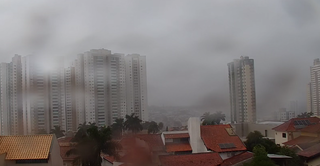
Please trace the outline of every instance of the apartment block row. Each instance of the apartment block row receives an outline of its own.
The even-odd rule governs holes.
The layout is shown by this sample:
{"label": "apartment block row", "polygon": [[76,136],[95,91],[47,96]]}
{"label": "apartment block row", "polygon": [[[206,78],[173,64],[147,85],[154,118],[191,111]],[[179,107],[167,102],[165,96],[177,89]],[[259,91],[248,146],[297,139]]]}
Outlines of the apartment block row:
{"label": "apartment block row", "polygon": [[123,118],[125,115],[133,113],[144,121],[148,121],[147,98],[146,57],[135,54],[127,55],[111,53],[111,50],[101,49],[93,49],[77,56],[70,66],[65,67],[63,57],[44,57],[33,55],[25,56],[15,55],[10,63],[1,63],[0,68],[0,107],[1,135],[34,134],[45,131],[48,132],[55,126],[60,126],[62,130],[73,131],[77,130],[78,125],[84,123],[95,123],[99,126],[107,126],[112,124],[116,118]]}

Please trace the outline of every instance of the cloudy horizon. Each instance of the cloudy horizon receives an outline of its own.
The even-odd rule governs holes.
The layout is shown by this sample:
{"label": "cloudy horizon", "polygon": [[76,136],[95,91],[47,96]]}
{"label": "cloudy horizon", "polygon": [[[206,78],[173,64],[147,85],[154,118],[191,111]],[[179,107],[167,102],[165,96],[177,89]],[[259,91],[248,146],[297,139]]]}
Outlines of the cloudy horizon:
{"label": "cloudy horizon", "polygon": [[72,60],[77,54],[94,49],[104,48],[116,53],[132,54],[137,53],[147,57],[148,96],[149,105],[170,106],[199,106],[217,111],[229,112],[228,63],[243,56],[248,56],[255,60],[255,76],[258,116],[268,115],[271,111],[275,111],[282,107],[288,107],[289,101],[295,100],[299,103],[301,111],[306,108],[306,87],[310,79],[310,68],[315,58],[320,58],[320,3],[316,1],[283,0],[259,1],[248,0],[244,1],[181,1],[150,1],[144,0],[132,1],[128,0],[122,1],[50,1],[32,0],[28,1],[0,1],[0,19],[2,23],[1,31],[0,62],[8,62],[15,54],[24,55],[35,54],[45,56],[64,56]]}

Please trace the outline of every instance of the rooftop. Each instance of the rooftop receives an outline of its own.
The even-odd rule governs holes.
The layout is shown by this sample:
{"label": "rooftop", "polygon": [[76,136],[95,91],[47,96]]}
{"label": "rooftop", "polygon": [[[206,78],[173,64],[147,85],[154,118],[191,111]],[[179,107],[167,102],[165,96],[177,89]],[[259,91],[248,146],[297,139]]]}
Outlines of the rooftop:
{"label": "rooftop", "polygon": [[177,143],[166,143],[165,147],[167,152],[179,152],[188,151],[192,151],[192,149],[189,143],[190,142],[181,142]]}
{"label": "rooftop", "polygon": [[243,162],[252,158],[253,158],[253,156],[254,154],[250,152],[245,152],[241,153],[225,160],[223,162],[221,165],[222,166],[231,166],[241,162]]}
{"label": "rooftop", "polygon": [[316,155],[320,154],[320,143],[316,144],[302,151],[298,152],[299,157],[300,156],[307,157],[307,158],[312,157]]}
{"label": "rooftop", "polygon": [[299,131],[301,130],[307,126],[318,124],[319,124],[320,120],[319,118],[315,117],[311,117],[307,118],[293,118],[286,122],[274,128],[273,129],[273,130],[283,132],[288,132]]}
{"label": "rooftop", "polygon": [[14,160],[35,159],[48,159],[50,153],[50,149],[53,137],[53,135],[49,134],[51,135],[33,135],[11,136],[0,136],[0,154],[7,153],[5,160]]}
{"label": "rooftop", "polygon": [[[219,152],[238,151],[242,151],[246,150],[246,148],[244,144],[241,140],[237,135],[231,135],[227,132],[226,128],[231,128],[230,124],[226,124],[228,125],[209,125],[201,126],[201,137],[206,147],[211,150],[215,152]],[[223,146],[226,145],[228,146]]]}
{"label": "rooftop", "polygon": [[319,142],[320,140],[320,138],[316,137],[300,136],[296,138],[291,140],[284,143],[282,144],[289,146],[304,144],[309,143],[315,142]]}
{"label": "rooftop", "polygon": [[190,138],[189,133],[175,133],[173,134],[164,134],[165,139],[169,139],[182,138],[189,138],[189,136]]}
{"label": "rooftop", "polygon": [[222,159],[218,153],[195,153],[197,154],[178,155],[167,155],[159,156],[160,161],[162,165],[163,166],[217,166],[221,164],[222,163]]}

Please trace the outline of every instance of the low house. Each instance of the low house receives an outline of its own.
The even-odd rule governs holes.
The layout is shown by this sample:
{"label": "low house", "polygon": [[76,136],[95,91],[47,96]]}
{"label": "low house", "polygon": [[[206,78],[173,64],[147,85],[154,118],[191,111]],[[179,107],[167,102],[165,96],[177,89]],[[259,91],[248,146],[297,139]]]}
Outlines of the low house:
{"label": "low house", "polygon": [[42,166],[62,166],[63,164],[58,143],[56,137],[53,135],[23,135],[19,136],[0,136],[0,166],[17,166],[22,164],[25,166],[35,166],[33,165]]}
{"label": "low house", "polygon": [[169,155],[159,156],[160,161],[162,166],[220,166],[220,165],[223,161],[219,154],[211,152],[212,153],[199,153],[180,155]]}
{"label": "low house", "polygon": [[283,142],[284,143],[299,137],[300,136],[303,129],[309,126],[312,126],[320,123],[320,119],[316,117],[311,117],[307,118],[294,118],[272,129],[275,130],[275,143],[281,146],[284,146]]}

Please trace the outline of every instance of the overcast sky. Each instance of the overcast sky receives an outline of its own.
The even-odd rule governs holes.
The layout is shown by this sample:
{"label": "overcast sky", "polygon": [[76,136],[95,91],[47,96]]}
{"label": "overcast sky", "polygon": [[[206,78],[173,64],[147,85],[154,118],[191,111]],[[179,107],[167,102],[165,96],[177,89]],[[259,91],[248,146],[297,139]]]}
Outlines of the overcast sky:
{"label": "overcast sky", "polygon": [[119,1],[97,0],[58,1],[30,0],[26,1],[2,0],[0,4],[0,62],[9,62],[14,54],[26,55],[31,54],[37,54],[45,56],[65,56],[72,59],[76,54],[84,52],[94,48],[105,48],[115,52],[127,54],[138,53],[147,57],[147,66],[149,105],[174,106],[189,106],[200,105],[216,111],[224,111],[229,114],[229,95],[227,63],[243,55],[255,59],[256,88],[258,115],[276,110],[280,107],[287,107],[290,100],[297,100],[303,110],[306,106],[306,84],[310,81],[309,66],[313,64],[313,59],[320,57],[320,2],[304,0],[270,0],[264,1],[248,0],[244,1],[232,0],[209,1],[181,0],[154,1],[146,0],[123,0]]}

